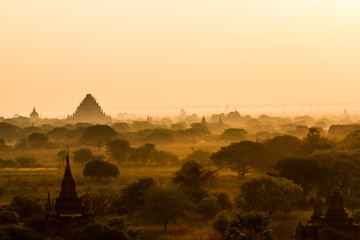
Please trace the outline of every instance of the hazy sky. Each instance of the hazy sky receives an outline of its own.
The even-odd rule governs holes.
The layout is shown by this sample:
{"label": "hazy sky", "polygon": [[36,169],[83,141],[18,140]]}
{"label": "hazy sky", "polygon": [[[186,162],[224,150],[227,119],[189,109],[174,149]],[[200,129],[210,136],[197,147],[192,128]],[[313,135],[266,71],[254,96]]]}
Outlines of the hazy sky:
{"label": "hazy sky", "polygon": [[29,113],[34,105],[41,112],[72,112],[87,93],[92,93],[106,111],[121,111],[134,108],[151,109],[164,107],[219,106],[243,104],[268,104],[360,102],[360,0],[133,0],[0,0],[0,116],[18,113]]}

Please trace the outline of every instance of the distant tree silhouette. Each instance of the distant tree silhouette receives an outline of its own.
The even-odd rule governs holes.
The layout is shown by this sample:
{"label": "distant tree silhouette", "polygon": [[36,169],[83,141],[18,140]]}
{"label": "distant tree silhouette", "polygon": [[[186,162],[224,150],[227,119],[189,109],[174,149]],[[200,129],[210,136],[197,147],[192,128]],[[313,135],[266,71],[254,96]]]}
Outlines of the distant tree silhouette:
{"label": "distant tree silhouette", "polygon": [[270,222],[268,217],[260,213],[254,212],[244,214],[237,214],[234,220],[232,220],[228,226],[227,237],[224,239],[229,240],[234,240],[241,239],[248,240],[246,239],[253,240],[273,240],[268,229]]}
{"label": "distant tree silhouette", "polygon": [[59,161],[59,166],[61,167],[65,166],[65,161],[67,153],[67,150],[63,149],[64,150],[60,150],[57,154],[57,157]]}
{"label": "distant tree silhouette", "polygon": [[131,152],[131,148],[130,143],[126,140],[120,139],[117,139],[107,142],[106,147],[106,151],[112,160],[115,160],[118,164],[127,160],[129,155]]}
{"label": "distant tree silhouette", "polygon": [[161,222],[165,228],[163,229],[166,233],[169,222],[170,222],[184,215],[186,211],[187,207],[186,198],[182,193],[176,190],[169,188],[152,187],[146,194],[145,199],[145,205],[144,214],[154,222]]}
{"label": "distant tree silhouette", "polygon": [[226,147],[222,147],[218,152],[213,153],[210,157],[214,164],[220,167],[226,167],[230,168],[234,170],[238,173],[238,178],[244,178],[249,171],[251,167],[263,164],[268,156],[266,147],[260,143],[248,141],[245,141],[237,143],[233,143]]}
{"label": "distant tree silhouette", "polygon": [[186,187],[199,188],[200,188],[206,185],[210,180],[215,178],[215,174],[216,172],[217,171],[204,168],[201,164],[198,163],[193,160],[191,160],[184,163],[179,171],[175,172],[175,176],[172,180],[176,183],[178,183]]}
{"label": "distant tree silhouette", "polygon": [[101,160],[105,157],[101,155],[93,155],[91,150],[87,148],[81,148],[79,149],[74,151],[73,154],[73,160],[74,162],[83,166],[85,163],[96,160]]}
{"label": "distant tree silhouette", "polygon": [[0,138],[0,150],[6,150],[10,148],[7,144],[6,146],[5,140],[2,138]]}
{"label": "distant tree silhouette", "polygon": [[156,151],[155,146],[156,145],[147,143],[137,148],[133,149],[128,159],[136,164],[139,162],[140,162],[146,165],[151,165],[153,161],[152,156],[153,158],[153,153]]}
{"label": "distant tree silhouette", "polygon": [[20,128],[14,125],[3,122],[0,122],[0,138],[2,138],[8,141],[12,141],[17,139],[21,137],[22,136],[22,132]]}
{"label": "distant tree silhouette", "polygon": [[112,126],[110,126],[118,132],[126,132],[130,130],[130,126],[126,123],[122,122],[119,122],[114,124]]}
{"label": "distant tree silhouette", "polygon": [[220,135],[220,139],[228,141],[234,141],[232,142],[242,141],[246,139],[247,131],[243,129],[235,128],[228,128]]}
{"label": "distant tree silhouette", "polygon": [[101,239],[108,240],[131,240],[125,233],[119,230],[114,229],[110,229],[107,227],[98,223],[93,223],[86,226],[86,227],[79,231],[75,232],[73,238],[72,236],[72,240],[97,240]]}
{"label": "distant tree silhouette", "polygon": [[47,146],[49,138],[48,136],[42,133],[35,132],[35,133],[30,134],[28,137],[28,141],[30,145],[31,146],[35,148],[43,148]]}
{"label": "distant tree silhouette", "polygon": [[187,155],[183,160],[183,161],[187,161],[194,160],[199,163],[204,164],[208,164],[210,160],[210,155],[212,154],[208,151],[200,150],[193,150],[193,152]]}
{"label": "distant tree silhouette", "polygon": [[113,164],[99,160],[95,160],[87,163],[83,171],[83,175],[86,177],[88,176],[92,178],[96,178],[99,182],[102,178],[116,177],[119,175],[119,171],[117,166]]}
{"label": "distant tree silhouette", "polygon": [[87,128],[84,132],[81,138],[81,142],[88,144],[97,146],[99,150],[100,150],[103,145],[105,145],[106,142],[115,138],[117,134],[116,131],[107,125],[95,125]]}
{"label": "distant tree silhouette", "polygon": [[145,195],[148,190],[153,187],[157,185],[156,184],[155,180],[149,177],[144,177],[136,181],[131,183],[121,190],[122,194],[121,194],[120,198],[114,201],[114,207],[116,208],[125,207],[129,213],[130,212],[138,211],[145,206]]}

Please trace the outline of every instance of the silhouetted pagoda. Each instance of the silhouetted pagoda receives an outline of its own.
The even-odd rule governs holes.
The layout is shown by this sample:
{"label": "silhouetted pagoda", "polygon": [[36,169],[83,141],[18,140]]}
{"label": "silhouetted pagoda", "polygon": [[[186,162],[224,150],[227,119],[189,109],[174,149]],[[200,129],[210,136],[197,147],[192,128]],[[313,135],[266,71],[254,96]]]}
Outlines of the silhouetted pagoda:
{"label": "silhouetted pagoda", "polygon": [[354,223],[353,219],[348,217],[348,215],[345,211],[342,198],[338,190],[336,188],[331,194],[329,201],[329,207],[324,216],[322,210],[320,203],[316,204],[313,215],[310,221],[305,225],[299,224],[296,230],[295,240],[322,240],[319,235],[320,230],[325,227],[329,227],[342,232],[347,235],[352,239],[356,240],[360,240],[360,228],[359,224]]}
{"label": "silhouetted pagoda", "polygon": [[93,222],[94,215],[90,198],[90,195],[87,193],[84,198],[84,204],[82,199],[77,196],[76,187],[75,182],[72,175],[69,163],[69,156],[67,153],[66,160],[66,164],[64,176],[62,182],[60,195],[55,202],[50,200],[50,193],[48,193],[48,197],[46,205],[45,227],[47,235],[52,238],[58,236],[65,240],[69,240],[75,231],[84,227],[91,222]]}
{"label": "silhouetted pagoda", "polygon": [[111,120],[110,116],[104,113],[100,106],[95,99],[91,94],[87,94],[83,101],[80,104],[73,115],[69,116],[67,120],[73,122],[84,122],[99,123],[103,123],[107,122]]}
{"label": "silhouetted pagoda", "polygon": [[33,110],[30,115],[30,121],[33,123],[39,120],[39,115],[36,111],[34,106],[33,109]]}

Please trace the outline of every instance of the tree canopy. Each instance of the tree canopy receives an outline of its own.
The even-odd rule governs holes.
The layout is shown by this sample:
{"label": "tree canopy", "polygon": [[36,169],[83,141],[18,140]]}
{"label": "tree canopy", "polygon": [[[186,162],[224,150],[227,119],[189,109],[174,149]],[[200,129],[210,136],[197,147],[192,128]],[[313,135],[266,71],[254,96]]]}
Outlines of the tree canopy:
{"label": "tree canopy", "polygon": [[99,182],[102,178],[117,177],[119,174],[119,170],[117,166],[113,164],[99,160],[95,160],[87,163],[83,171],[83,175],[86,177],[88,176],[92,178],[96,178]]}

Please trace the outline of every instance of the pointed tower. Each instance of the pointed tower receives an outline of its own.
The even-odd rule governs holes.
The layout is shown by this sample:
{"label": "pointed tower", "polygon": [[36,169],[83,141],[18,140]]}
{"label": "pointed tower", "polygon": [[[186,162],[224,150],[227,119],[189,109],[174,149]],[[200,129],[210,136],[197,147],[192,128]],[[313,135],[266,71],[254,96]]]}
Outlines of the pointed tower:
{"label": "pointed tower", "polygon": [[39,120],[39,115],[36,111],[34,106],[33,109],[33,110],[30,115],[30,121],[33,123]]}
{"label": "pointed tower", "polygon": [[218,127],[223,127],[224,125],[224,124],[221,117],[220,116],[218,123]]}
{"label": "pointed tower", "polygon": [[59,236],[65,240],[71,240],[72,235],[75,231],[84,227],[89,223],[93,221],[93,214],[91,202],[88,193],[85,197],[85,201],[84,205],[82,199],[77,196],[76,187],[74,179],[71,172],[69,156],[67,151],[65,171],[61,186],[61,190],[60,195],[53,204],[50,204],[50,193],[48,193],[48,199],[46,205],[46,222],[45,220],[46,234],[50,237],[54,237]]}
{"label": "pointed tower", "polygon": [[205,117],[203,116],[201,123],[204,124],[206,124],[207,123]]}

